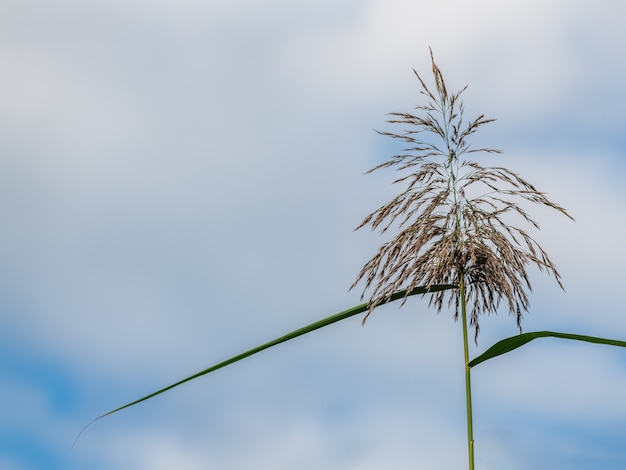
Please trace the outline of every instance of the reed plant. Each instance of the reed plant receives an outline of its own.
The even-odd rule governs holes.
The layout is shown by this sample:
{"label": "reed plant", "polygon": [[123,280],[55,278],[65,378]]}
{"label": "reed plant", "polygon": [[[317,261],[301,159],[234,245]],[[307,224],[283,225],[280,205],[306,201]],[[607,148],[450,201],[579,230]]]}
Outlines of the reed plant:
{"label": "reed plant", "polygon": [[[539,230],[539,224],[529,215],[527,207],[534,205],[543,206],[573,220],[566,210],[517,174],[502,166],[486,166],[478,161],[479,154],[492,159],[499,154],[499,150],[471,146],[470,137],[493,120],[482,115],[466,121],[461,96],[467,87],[455,92],[449,92],[443,76],[430,51],[434,87],[428,85],[421,75],[414,70],[425,103],[417,105],[412,112],[393,112],[388,122],[401,131],[379,133],[406,144],[401,152],[373,168],[368,173],[391,168],[399,173],[393,184],[404,185],[400,194],[367,216],[356,229],[367,228],[383,233],[396,231],[396,235],[382,245],[372,258],[362,267],[350,289],[363,284],[362,298],[369,296],[365,302],[267,342],[99,416],[94,421],[140,403],[192,380],[237,362],[269,348],[359,314],[363,314],[363,323],[378,306],[419,294],[429,296],[429,303],[438,311],[450,307],[454,318],[460,322],[463,339],[467,432],[468,468],[474,470],[474,442],[472,418],[471,369],[482,362],[509,352],[535,339],[549,337],[626,347],[625,341],[548,331],[521,333],[523,314],[528,311],[531,287],[528,270],[533,267],[546,272],[562,289],[561,276],[547,253],[527,231],[527,227]],[[477,343],[481,315],[500,312],[501,304],[516,321],[520,334],[498,342],[473,359],[469,358],[469,333],[472,329]]]}
{"label": "reed plant", "polygon": [[521,227],[512,224],[515,218],[537,229],[539,225],[519,203],[525,201],[552,209],[572,219],[565,209],[553,202],[522,177],[502,166],[483,166],[474,157],[478,154],[499,154],[500,150],[472,147],[469,138],[483,126],[494,121],[482,115],[466,121],[461,96],[467,87],[455,92],[450,92],[430,50],[434,87],[429,87],[419,73],[413,70],[426,103],[417,105],[413,112],[393,112],[388,122],[401,128],[400,132],[380,132],[386,136],[402,141],[406,146],[402,152],[368,171],[393,168],[401,174],[393,183],[406,185],[400,194],[367,216],[357,229],[367,227],[385,233],[391,226],[398,231],[397,235],[382,245],[376,254],[363,266],[352,288],[363,281],[365,290],[371,290],[368,314],[400,288],[412,289],[418,286],[430,287],[441,284],[454,284],[457,289],[439,291],[431,295],[430,302],[440,312],[444,306],[452,306],[455,319],[461,318],[464,354],[469,468],[474,469],[474,444],[472,420],[471,382],[468,345],[468,326],[474,329],[474,341],[478,338],[480,314],[497,312],[503,300],[520,329],[523,313],[529,309],[528,292],[532,288],[528,276],[528,266],[534,266],[554,277],[561,288],[560,274],[544,249]]}

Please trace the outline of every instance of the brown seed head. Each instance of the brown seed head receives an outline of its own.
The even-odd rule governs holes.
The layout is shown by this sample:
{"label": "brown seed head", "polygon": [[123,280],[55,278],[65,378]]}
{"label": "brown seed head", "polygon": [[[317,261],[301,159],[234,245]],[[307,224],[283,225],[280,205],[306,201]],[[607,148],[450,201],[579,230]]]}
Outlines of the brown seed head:
{"label": "brown seed head", "polygon": [[[470,121],[463,120],[463,103],[459,98],[466,88],[452,94],[448,92],[441,72],[430,53],[435,82],[434,93],[426,84],[419,74],[414,71],[421,85],[421,93],[428,98],[427,104],[417,106],[415,113],[391,113],[388,122],[405,127],[403,133],[383,132],[379,133],[409,144],[402,152],[367,172],[393,167],[402,174],[394,183],[405,183],[404,191],[366,217],[357,229],[367,226],[383,233],[392,227],[399,232],[392,240],[383,244],[375,255],[364,265],[351,288],[364,281],[364,291],[371,289],[369,314],[381,302],[398,290],[438,284],[459,284],[460,274],[464,275],[468,305],[472,305],[469,319],[477,337],[479,329],[479,314],[496,313],[501,301],[505,302],[521,330],[522,312],[529,310],[527,291],[532,290],[526,267],[533,265],[553,276],[561,288],[560,275],[545,251],[526,231],[509,223],[515,218],[536,228],[540,227],[519,204],[524,201],[549,207],[572,219],[565,209],[549,200],[546,195],[516,174],[503,167],[485,167],[466,157],[477,152],[496,153],[501,151],[488,148],[473,149],[467,139],[480,127],[494,120],[481,115]],[[460,305],[459,289],[431,293],[430,302],[439,311],[445,306],[454,306],[457,319]]]}

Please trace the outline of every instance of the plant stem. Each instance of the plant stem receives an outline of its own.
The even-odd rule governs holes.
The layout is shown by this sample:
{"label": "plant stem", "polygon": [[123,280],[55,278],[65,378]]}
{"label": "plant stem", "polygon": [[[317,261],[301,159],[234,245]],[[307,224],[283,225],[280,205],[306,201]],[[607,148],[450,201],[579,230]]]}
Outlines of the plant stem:
{"label": "plant stem", "polygon": [[466,302],[464,278],[464,273],[461,271],[459,278],[459,292],[461,303],[461,308],[464,348],[465,372],[466,398],[467,424],[469,470],[474,470],[474,445],[472,415],[471,384],[470,368],[469,363],[468,339],[467,324]]}

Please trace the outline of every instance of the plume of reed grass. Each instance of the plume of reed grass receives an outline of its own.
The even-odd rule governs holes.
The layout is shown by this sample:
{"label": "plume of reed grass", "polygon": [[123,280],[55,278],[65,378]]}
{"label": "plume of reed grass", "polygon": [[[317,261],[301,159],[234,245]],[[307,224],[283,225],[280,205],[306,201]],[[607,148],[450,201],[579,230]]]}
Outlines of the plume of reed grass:
{"label": "plume of reed grass", "polygon": [[[519,203],[524,201],[548,207],[570,218],[565,209],[548,199],[546,195],[517,174],[501,166],[484,166],[470,158],[477,153],[500,154],[499,150],[488,148],[473,148],[468,140],[478,129],[494,120],[481,115],[472,120],[464,121],[464,107],[460,97],[467,87],[451,94],[430,50],[434,90],[414,71],[427,102],[416,107],[414,112],[392,112],[388,123],[403,126],[402,132],[378,132],[408,145],[404,150],[366,173],[393,167],[400,175],[393,184],[404,184],[405,188],[400,194],[367,216],[357,228],[369,227],[382,233],[393,227],[399,231],[392,240],[383,244],[375,255],[364,265],[350,289],[364,282],[363,296],[371,288],[369,315],[376,306],[400,289],[441,284],[460,284],[463,277],[467,304],[471,305],[470,322],[476,340],[479,330],[479,315],[486,313],[496,313],[501,302],[505,302],[510,314],[514,316],[520,331],[523,314],[529,307],[527,291],[532,290],[528,275],[528,266],[532,265],[554,277],[559,286],[563,287],[556,267],[542,247],[522,228],[509,222],[515,218],[537,229],[539,225]],[[453,306],[455,320],[459,315],[461,305],[460,290],[436,292],[429,300],[439,313],[444,306]]]}

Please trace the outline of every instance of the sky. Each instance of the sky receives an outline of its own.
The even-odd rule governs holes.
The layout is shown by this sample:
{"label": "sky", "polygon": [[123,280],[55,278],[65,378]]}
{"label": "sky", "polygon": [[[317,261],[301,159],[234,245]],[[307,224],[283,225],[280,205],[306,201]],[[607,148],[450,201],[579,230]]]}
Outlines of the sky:
{"label": "sky", "polygon": [[[355,317],[284,344],[92,424],[72,446],[80,430],[95,417],[284,333],[360,303],[360,290],[347,291],[360,269],[386,238],[366,230],[353,231],[363,218],[395,194],[392,172],[363,175],[395,152],[394,144],[373,130],[392,130],[384,115],[423,104],[412,68],[429,80],[429,45],[452,90],[469,85],[464,97],[468,118],[483,113],[498,120],[475,135],[475,144],[504,150],[487,161],[516,171],[568,210],[577,222],[538,208],[541,231],[531,233],[550,254],[563,278],[565,293],[544,273],[532,272],[533,291],[523,331],[550,330],[626,339],[626,319],[621,311],[622,269],[626,263],[624,207],[626,76],[624,2],[405,0],[288,1],[204,0],[4,0],[0,10],[0,470],[113,469],[395,470],[464,468],[467,456],[461,327],[446,310],[436,315],[424,297],[379,307],[364,325]],[[626,353],[616,348],[542,338],[510,354],[479,365],[472,372],[477,470],[626,468]],[[518,333],[514,319],[504,312],[483,318],[478,343],[470,348],[472,358],[498,340]]]}

